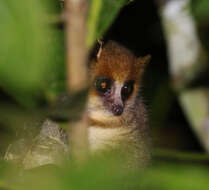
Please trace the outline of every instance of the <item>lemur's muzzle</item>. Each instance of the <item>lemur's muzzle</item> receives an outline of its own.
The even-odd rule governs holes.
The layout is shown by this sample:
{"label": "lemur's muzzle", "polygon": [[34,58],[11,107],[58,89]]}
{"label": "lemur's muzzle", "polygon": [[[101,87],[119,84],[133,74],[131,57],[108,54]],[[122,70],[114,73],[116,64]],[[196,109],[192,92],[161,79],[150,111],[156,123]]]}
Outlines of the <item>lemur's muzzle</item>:
{"label": "lemur's muzzle", "polygon": [[114,104],[113,106],[112,104],[112,109],[111,109],[113,114],[116,116],[120,116],[123,112],[123,106],[121,105]]}

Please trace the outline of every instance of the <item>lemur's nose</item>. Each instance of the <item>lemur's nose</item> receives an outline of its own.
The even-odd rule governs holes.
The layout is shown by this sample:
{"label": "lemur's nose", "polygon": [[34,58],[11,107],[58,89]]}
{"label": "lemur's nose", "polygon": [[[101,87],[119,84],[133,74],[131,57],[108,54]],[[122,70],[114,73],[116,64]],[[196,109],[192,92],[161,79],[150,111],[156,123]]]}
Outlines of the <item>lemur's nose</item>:
{"label": "lemur's nose", "polygon": [[120,116],[123,112],[123,106],[114,104],[112,107],[112,111],[115,116]]}

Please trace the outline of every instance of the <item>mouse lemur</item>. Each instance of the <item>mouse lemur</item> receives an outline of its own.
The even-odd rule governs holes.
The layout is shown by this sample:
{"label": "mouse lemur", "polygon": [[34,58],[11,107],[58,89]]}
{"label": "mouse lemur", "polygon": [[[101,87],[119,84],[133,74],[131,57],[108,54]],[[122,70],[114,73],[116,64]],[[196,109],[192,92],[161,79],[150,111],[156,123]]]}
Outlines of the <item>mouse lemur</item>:
{"label": "mouse lemur", "polygon": [[88,130],[90,151],[95,152],[99,150],[104,150],[113,149],[119,147],[127,154],[134,166],[142,166],[146,163],[150,156],[149,144],[149,136],[148,132],[149,130],[147,112],[143,103],[140,90],[142,78],[145,68],[145,67],[150,60],[150,56],[140,57],[138,58],[132,54],[129,50],[113,41],[109,41],[101,50],[98,54],[97,59],[91,64],[91,85],[88,100],[88,106],[87,104],[89,126]]}

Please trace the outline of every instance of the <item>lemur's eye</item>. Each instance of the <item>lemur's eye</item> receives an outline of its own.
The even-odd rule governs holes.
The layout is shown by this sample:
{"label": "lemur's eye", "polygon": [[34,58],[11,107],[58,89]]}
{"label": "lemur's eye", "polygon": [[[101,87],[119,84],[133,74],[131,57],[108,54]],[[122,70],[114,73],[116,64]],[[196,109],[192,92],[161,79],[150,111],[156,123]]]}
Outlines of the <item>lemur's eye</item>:
{"label": "lemur's eye", "polygon": [[98,77],[97,79],[96,77],[95,83],[95,87],[98,92],[103,94],[108,91],[111,87],[111,80],[105,77]]}
{"label": "lemur's eye", "polygon": [[125,82],[124,86],[122,88],[121,92],[122,100],[124,101],[128,99],[132,93],[134,88],[134,81],[132,80]]}

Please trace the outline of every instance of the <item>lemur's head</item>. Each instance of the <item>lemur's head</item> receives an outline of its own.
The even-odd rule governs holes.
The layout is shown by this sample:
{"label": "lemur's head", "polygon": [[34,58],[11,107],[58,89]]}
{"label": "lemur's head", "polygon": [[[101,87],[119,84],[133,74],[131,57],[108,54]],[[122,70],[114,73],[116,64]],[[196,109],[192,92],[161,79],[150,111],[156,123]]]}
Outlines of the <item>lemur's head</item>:
{"label": "lemur's head", "polygon": [[97,59],[92,65],[91,78],[92,82],[89,94],[88,108],[89,116],[97,119],[98,120],[101,118],[111,119],[111,117],[118,117],[122,115],[126,111],[127,111],[126,107],[131,104],[134,104],[136,98],[139,90],[142,77],[145,67],[150,60],[150,56],[141,57],[137,58],[128,50],[122,46],[114,42],[110,41],[101,49],[97,57]]}

